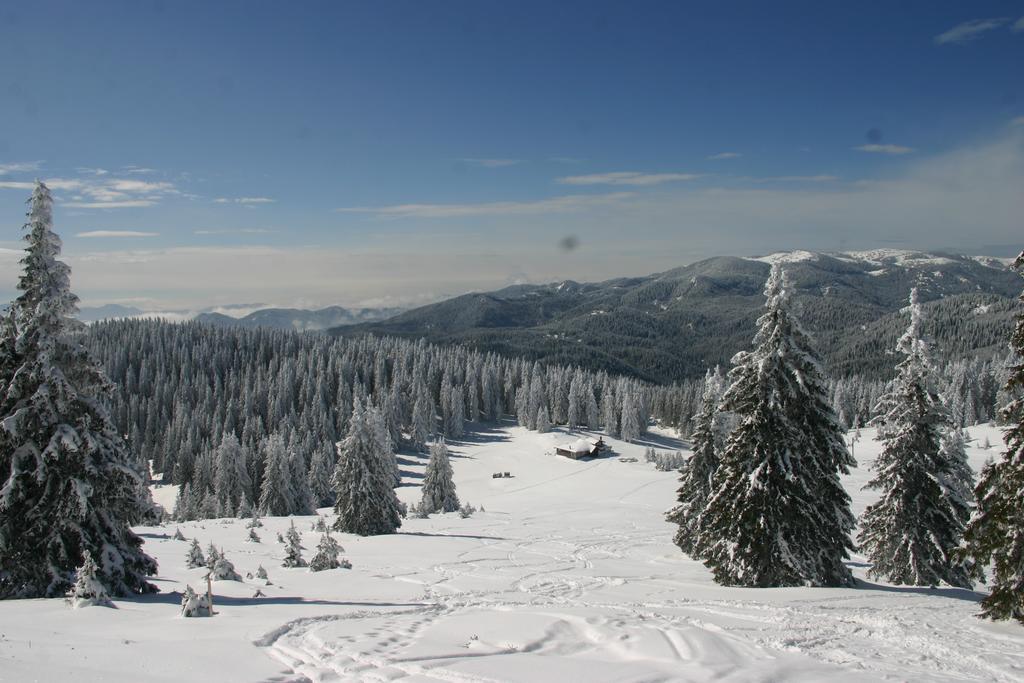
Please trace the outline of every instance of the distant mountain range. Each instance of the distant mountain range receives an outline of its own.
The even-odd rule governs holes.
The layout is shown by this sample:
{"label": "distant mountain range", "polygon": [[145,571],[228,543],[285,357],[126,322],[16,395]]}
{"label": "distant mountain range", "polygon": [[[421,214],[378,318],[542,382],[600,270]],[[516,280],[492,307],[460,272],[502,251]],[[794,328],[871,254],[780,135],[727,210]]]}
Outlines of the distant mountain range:
{"label": "distant mountain range", "polygon": [[229,326],[250,328],[261,327],[302,331],[318,331],[345,325],[383,321],[403,311],[401,308],[371,308],[347,309],[338,305],[318,310],[310,310],[286,308],[269,308],[255,311],[243,317],[237,318],[219,313],[203,313],[196,316],[196,321],[215,326]]}
{"label": "distant mountain range", "polygon": [[[369,308],[347,309],[336,305],[318,310],[311,310],[287,308],[261,308],[243,316],[237,317],[207,310],[202,312],[176,311],[150,312],[134,307],[114,304],[95,307],[81,307],[78,318],[86,322],[143,316],[150,317],[160,317],[164,315],[171,320],[186,320],[190,319],[210,325],[223,327],[228,326],[252,328],[257,327],[302,331],[319,331],[342,325],[382,321],[406,309],[399,308]],[[239,304],[226,309],[249,310],[253,305]]]}
{"label": "distant mountain range", "polygon": [[1023,282],[1004,259],[894,250],[838,253],[784,252],[757,258],[718,257],[644,277],[614,279],[596,283],[561,282],[544,285],[518,285],[488,293],[469,294],[400,313],[383,321],[349,324],[329,330],[336,335],[377,334],[424,338],[437,343],[458,343],[484,350],[625,373],[660,383],[699,375],[715,364],[727,366],[735,352],[749,347],[764,302],[762,290],[772,262],[783,261],[800,303],[805,324],[817,337],[830,374],[890,375],[893,361],[889,351],[908,322],[903,310],[911,287],[917,285],[929,319],[925,330],[935,338],[936,354],[946,358],[1004,353]]}

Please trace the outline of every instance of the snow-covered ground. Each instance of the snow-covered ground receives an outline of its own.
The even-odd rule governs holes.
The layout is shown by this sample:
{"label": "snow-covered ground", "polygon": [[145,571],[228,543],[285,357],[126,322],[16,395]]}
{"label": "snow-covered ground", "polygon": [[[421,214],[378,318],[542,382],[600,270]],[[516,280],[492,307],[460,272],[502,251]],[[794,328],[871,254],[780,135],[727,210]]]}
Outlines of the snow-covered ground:
{"label": "snow-covered ground", "polygon": [[[183,534],[222,546],[242,575],[265,566],[271,581],[215,582],[217,617],[183,620],[178,607],[184,585],[203,586],[204,570],[185,568],[186,542],[171,540],[176,526],[142,529],[148,550],[160,561],[160,595],[116,601],[116,608],[70,609],[60,600],[0,601],[0,681],[375,681],[661,681],[674,680],[777,681],[1007,681],[1024,679],[1024,627],[975,619],[981,593],[958,589],[892,587],[865,580],[855,589],[741,589],[716,586],[703,566],[678,552],[662,513],[673,504],[677,477],[642,461],[646,446],[672,451],[684,446],[665,433],[633,445],[609,439],[613,455],[576,462],[552,455],[554,446],[579,437],[561,432],[538,434],[510,426],[480,433],[450,447],[460,498],[486,510],[464,520],[457,514],[406,520],[398,535],[366,538],[338,535],[354,568],[318,573],[280,567],[283,548],[274,538],[288,527],[288,519],[264,519],[261,544],[249,543],[244,521],[230,520],[180,524]],[[854,451],[862,466],[846,481],[859,515],[873,496],[861,490],[878,447],[864,429]],[[974,427],[970,455],[976,469],[1002,446],[999,431],[990,427]],[[403,501],[415,502],[425,460],[402,456],[407,484],[398,490]],[[295,518],[310,559],[319,536],[310,529],[315,517]],[[854,573],[864,579],[864,558],[853,557]],[[160,498],[174,496],[172,487],[157,489]],[[978,446],[987,436],[993,447],[987,451]],[[492,473],[507,471],[512,478],[492,478]]]}

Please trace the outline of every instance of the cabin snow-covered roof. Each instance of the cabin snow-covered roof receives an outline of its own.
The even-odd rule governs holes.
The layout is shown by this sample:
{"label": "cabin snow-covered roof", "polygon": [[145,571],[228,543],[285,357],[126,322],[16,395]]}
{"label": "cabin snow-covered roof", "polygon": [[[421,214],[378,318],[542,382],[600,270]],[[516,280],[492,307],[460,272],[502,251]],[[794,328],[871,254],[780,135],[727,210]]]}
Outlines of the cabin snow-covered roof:
{"label": "cabin snow-covered roof", "polygon": [[595,443],[585,439],[579,439],[576,441],[565,445],[559,446],[560,449],[571,452],[589,452],[593,450]]}

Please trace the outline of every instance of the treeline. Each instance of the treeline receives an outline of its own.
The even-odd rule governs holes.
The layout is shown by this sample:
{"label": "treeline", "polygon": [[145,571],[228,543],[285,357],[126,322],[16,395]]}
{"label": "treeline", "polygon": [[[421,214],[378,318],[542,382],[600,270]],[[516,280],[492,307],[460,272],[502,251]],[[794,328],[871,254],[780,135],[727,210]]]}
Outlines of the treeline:
{"label": "treeline", "polygon": [[[937,383],[955,422],[963,427],[999,419],[999,406],[1005,406],[1011,399],[1004,389],[1012,367],[1012,357],[1008,354],[1000,357],[950,361],[938,366]],[[876,408],[890,381],[858,374],[828,380],[828,395],[841,425],[848,429],[863,426],[878,415]],[[687,437],[693,433],[696,419],[700,412],[705,385],[705,378],[675,382],[671,386],[654,388],[651,399],[652,415],[663,424],[677,429]]]}
{"label": "treeline", "polygon": [[[345,438],[357,399],[379,411],[391,447],[421,449],[436,436],[459,439],[469,423],[485,423],[512,416],[528,429],[545,429],[552,424],[587,427],[632,440],[644,433],[650,421],[651,387],[633,379],[570,367],[485,354],[455,346],[443,347],[392,338],[343,338],[260,329],[219,329],[195,323],[128,320],[94,324],[86,335],[88,345],[101,361],[113,383],[118,386],[111,412],[119,431],[127,436],[134,454],[169,481],[189,488],[183,512],[194,517],[233,515],[250,505],[271,514],[301,514],[333,502],[329,478],[337,459],[335,444]],[[264,495],[266,481],[274,482],[273,496]]]}

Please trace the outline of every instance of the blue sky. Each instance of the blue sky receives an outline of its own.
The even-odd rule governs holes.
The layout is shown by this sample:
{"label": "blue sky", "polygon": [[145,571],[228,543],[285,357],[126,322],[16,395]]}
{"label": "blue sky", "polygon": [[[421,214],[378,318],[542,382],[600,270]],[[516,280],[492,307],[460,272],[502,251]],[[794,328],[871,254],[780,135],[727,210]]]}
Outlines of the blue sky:
{"label": "blue sky", "polygon": [[[591,279],[653,272],[718,254],[756,254],[778,249],[941,248],[1004,253],[1018,246],[1024,205],[1024,7],[1018,2],[785,3],[229,2],[62,3],[39,1],[0,9],[0,224],[0,290],[13,286],[26,181],[48,180],[58,200],[56,217],[76,289],[88,305],[115,301],[154,309],[248,302],[282,305],[405,304],[521,281]],[[571,251],[558,246],[569,235],[580,245]]]}

